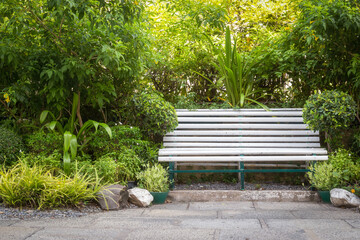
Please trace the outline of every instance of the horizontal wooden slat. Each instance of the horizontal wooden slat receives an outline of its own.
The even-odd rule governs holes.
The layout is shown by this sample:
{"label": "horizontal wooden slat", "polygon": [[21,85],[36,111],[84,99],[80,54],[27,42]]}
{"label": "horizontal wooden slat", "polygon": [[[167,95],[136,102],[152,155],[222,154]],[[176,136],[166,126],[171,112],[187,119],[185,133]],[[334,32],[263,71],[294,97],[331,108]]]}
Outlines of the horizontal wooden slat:
{"label": "horizontal wooden slat", "polygon": [[216,137],[181,137],[175,136],[169,137],[165,136],[164,138],[164,142],[319,142],[319,137],[280,137],[276,136],[270,137]]}
{"label": "horizontal wooden slat", "polygon": [[222,142],[215,143],[211,143],[201,142],[203,143],[185,142],[180,143],[178,142],[165,142],[163,145],[168,148],[187,147],[205,147],[222,148],[237,147],[241,148],[248,147],[254,148],[263,147],[286,148],[301,147],[320,147],[320,143],[319,142],[309,143],[273,143],[275,142],[267,143],[220,143]]}
{"label": "horizontal wooden slat", "polygon": [[245,129],[296,129],[300,129],[304,130],[308,127],[307,126],[306,124],[179,124],[177,128],[175,129],[228,129],[238,129],[236,130]]}
{"label": "horizontal wooden slat", "polygon": [[211,136],[234,136],[238,135],[245,136],[284,136],[288,135],[293,136],[298,136],[307,135],[316,136],[320,134],[317,130],[316,132],[309,130],[293,130],[289,131],[285,130],[275,130],[277,131],[271,130],[180,130],[181,131],[177,130],[174,131],[166,134],[166,136],[206,136],[204,135]]}
{"label": "horizontal wooden slat", "polygon": [[[218,163],[209,162],[211,163],[201,162],[202,163],[193,162],[179,162],[181,163],[177,163],[176,166],[204,166],[223,167],[238,167],[240,163],[236,162],[232,162],[226,163],[228,162]],[[295,164],[279,163],[275,163],[277,164],[271,163],[258,163],[254,162],[256,163],[245,163],[244,166],[247,167],[274,167],[283,168],[287,167],[296,168],[305,168],[308,167],[304,164],[299,164],[293,163]]]}
{"label": "horizontal wooden slat", "polygon": [[159,156],[159,162],[211,162],[209,161],[217,162],[223,162],[240,161],[245,162],[262,161],[266,162],[267,161],[323,161],[328,160],[328,156],[207,156],[203,157],[185,156],[177,156],[169,157]]}
{"label": "horizontal wooden slat", "polygon": [[230,116],[248,116],[261,117],[259,116],[277,117],[281,116],[288,117],[292,116],[293,117],[301,117],[303,112],[299,111],[283,111],[285,112],[280,111],[272,112],[273,111],[266,112],[268,111],[228,111],[224,112],[210,111],[189,111],[187,112],[177,112],[177,116],[180,117],[184,117],[193,116],[197,117],[202,116],[217,116],[221,117]]}
{"label": "horizontal wooden slat", "polygon": [[265,123],[278,123],[282,122],[291,123],[303,123],[303,118],[301,117],[178,117],[178,122],[181,123],[211,123],[215,122],[218,123],[220,122],[227,123],[231,122],[236,123],[248,122]]}
{"label": "horizontal wooden slat", "polygon": [[[250,111],[248,112],[255,111],[259,111],[259,112],[263,111],[267,111],[268,110],[260,109],[247,109],[244,108],[240,109],[176,109],[177,112],[190,112],[194,111],[203,112],[224,112],[241,111],[245,111],[243,112]],[[270,108],[270,111],[301,111],[304,109],[300,108]]]}
{"label": "horizontal wooden slat", "polygon": [[326,150],[319,148],[287,148],[289,149],[281,148],[245,148],[241,149],[237,148],[217,149],[209,148],[175,148],[173,149],[160,149],[159,156],[172,155],[179,155],[183,156],[187,155],[196,156],[194,155],[210,156],[214,156],[237,155],[294,155],[307,155],[311,154],[322,155],[327,154]]}

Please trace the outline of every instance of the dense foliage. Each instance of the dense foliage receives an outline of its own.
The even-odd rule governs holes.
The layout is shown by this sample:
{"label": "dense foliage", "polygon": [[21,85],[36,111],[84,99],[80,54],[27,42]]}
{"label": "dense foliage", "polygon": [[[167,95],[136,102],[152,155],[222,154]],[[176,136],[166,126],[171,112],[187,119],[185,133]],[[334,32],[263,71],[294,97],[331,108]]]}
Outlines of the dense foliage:
{"label": "dense foliage", "polygon": [[21,152],[25,150],[25,147],[22,141],[21,137],[20,137],[16,134],[10,130],[2,126],[0,126],[0,160],[1,164],[4,164],[9,165],[16,161]]}
{"label": "dense foliage", "polygon": [[104,105],[133,87],[143,67],[147,44],[143,9],[143,3],[139,1],[114,1],[94,0],[76,1],[70,0],[62,1],[52,0],[30,1],[19,1],[5,0],[0,3],[0,33],[0,76],[2,80],[0,88],[5,90],[10,97],[10,111],[15,111],[17,115],[24,115],[33,117],[44,108],[65,114],[65,108],[70,109],[68,99],[72,99],[73,92],[78,93],[80,106],[87,104],[103,111]]}
{"label": "dense foliage", "polygon": [[311,95],[304,106],[303,113],[304,122],[313,130],[323,131],[328,132],[339,129],[343,129],[347,127],[355,120],[356,112],[356,106],[354,101],[351,96],[343,92],[335,91],[325,91],[324,92]]}
{"label": "dense foliage", "polygon": [[132,115],[129,115],[129,120],[131,124],[139,127],[141,131],[151,139],[157,141],[164,135],[169,132],[175,129],[178,124],[177,116],[174,107],[170,103],[165,101],[160,95],[155,92],[145,93],[147,92],[141,92],[133,96],[131,104],[129,107],[133,109]]}

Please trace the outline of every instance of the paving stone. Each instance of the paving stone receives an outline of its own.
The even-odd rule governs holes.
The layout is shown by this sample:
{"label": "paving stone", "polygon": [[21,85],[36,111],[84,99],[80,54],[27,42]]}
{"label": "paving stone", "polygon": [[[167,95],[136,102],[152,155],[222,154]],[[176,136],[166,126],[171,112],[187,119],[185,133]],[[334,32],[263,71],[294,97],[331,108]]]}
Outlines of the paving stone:
{"label": "paving stone", "polygon": [[353,240],[360,239],[360,229],[346,229],[346,231],[342,231],[338,228],[336,229],[315,229],[313,230],[317,236],[319,236],[318,240],[319,239],[334,240]]}
{"label": "paving stone", "polygon": [[47,227],[64,227],[64,228],[77,226],[75,227],[89,227],[89,228],[94,224],[95,220],[95,218],[87,217],[81,217],[83,218],[67,219],[52,219],[32,220],[25,220],[19,221],[13,224],[13,226],[18,227],[42,227],[40,228]]}
{"label": "paving stone", "polygon": [[140,229],[152,229],[150,228],[157,229],[169,229],[179,225],[180,223],[181,222],[175,219],[169,219],[159,218],[161,219],[153,218],[144,218],[146,217],[140,218],[112,218],[107,217],[107,218],[98,218],[92,227],[95,228],[113,228],[111,227],[117,228]]}
{"label": "paving stone", "polygon": [[306,240],[308,239],[304,230],[280,230],[266,229],[258,230],[250,229],[246,230],[247,229],[239,231],[229,230],[231,231],[225,230],[221,230],[219,235],[219,239],[222,240],[227,240],[231,239],[236,240],[265,240],[263,239],[270,240],[287,240],[291,239],[302,240]]}
{"label": "paving stone", "polygon": [[145,210],[145,208],[137,208],[133,209],[125,209],[113,211],[97,213],[90,216],[96,218],[103,217],[125,217],[123,218],[130,217],[140,217],[143,213]]}
{"label": "paving stone", "polygon": [[345,221],[351,225],[351,226],[355,228],[359,228],[360,230],[360,214],[358,219],[346,220]]}
{"label": "paving stone", "polygon": [[317,210],[308,210],[292,211],[292,213],[297,217],[295,218],[308,219],[358,219],[360,218],[360,214],[350,209],[343,209],[343,211],[333,211],[325,210],[321,211]]}
{"label": "paving stone", "polygon": [[254,207],[253,202],[249,201],[240,201],[238,202],[201,202],[203,203],[198,202],[194,202],[189,204],[189,210],[216,210],[220,209],[225,210],[241,210],[245,209],[250,210],[254,209]]}
{"label": "paving stone", "polygon": [[189,204],[190,203],[168,203],[166,204],[160,204],[152,205],[148,208],[153,209],[162,209],[179,210],[186,210],[188,208]]}
{"label": "paving stone", "polygon": [[16,227],[12,227],[14,226],[9,227],[5,227],[1,226],[0,229],[0,240],[16,240],[25,239],[41,229],[42,228],[34,228]]}
{"label": "paving stone", "polygon": [[280,210],[314,210],[318,209],[323,210],[329,209],[321,204],[320,204],[312,202],[255,202],[254,204],[256,208],[256,209],[275,210],[279,209]]}
{"label": "paving stone", "polygon": [[326,219],[264,219],[265,222],[269,228],[280,229],[340,229],[343,231],[347,231],[347,230],[352,228],[348,223],[342,220]]}
{"label": "paving stone", "polygon": [[21,220],[0,220],[0,224],[1,228],[3,226],[9,226],[14,224],[20,221]]}
{"label": "paving stone", "polygon": [[212,218],[216,218],[217,216],[217,211],[202,211],[176,210],[158,209],[154,209],[148,210],[149,209],[145,210],[142,216],[147,217],[157,217],[176,218],[180,217],[197,218],[207,218],[211,217]]}
{"label": "paving stone", "polygon": [[202,229],[217,229],[234,230],[243,229],[241,230],[248,229],[261,229],[261,225],[258,219],[187,219],[181,221],[180,225],[184,227],[190,227]]}
{"label": "paving stone", "polygon": [[130,232],[126,229],[116,228],[97,229],[87,228],[45,228],[40,231],[36,232],[35,234],[25,240],[65,240],[63,239],[70,240],[97,240],[101,239],[112,240],[126,239]]}
{"label": "paving stone", "polygon": [[201,229],[196,229],[188,228],[190,229],[178,228],[174,228],[172,229],[156,229],[146,230],[134,231],[130,233],[129,234],[125,239],[134,240],[152,239],[155,240],[177,240],[181,239],[192,240],[213,240],[215,235],[215,230]]}
{"label": "paving stone", "polygon": [[293,219],[295,218],[293,214],[292,215],[290,211],[276,210],[259,210],[253,211],[245,210],[241,211],[237,210],[234,211],[230,210],[226,210],[222,211],[222,218],[227,219],[255,219],[260,218],[265,219],[269,218],[276,219],[280,218],[281,219]]}

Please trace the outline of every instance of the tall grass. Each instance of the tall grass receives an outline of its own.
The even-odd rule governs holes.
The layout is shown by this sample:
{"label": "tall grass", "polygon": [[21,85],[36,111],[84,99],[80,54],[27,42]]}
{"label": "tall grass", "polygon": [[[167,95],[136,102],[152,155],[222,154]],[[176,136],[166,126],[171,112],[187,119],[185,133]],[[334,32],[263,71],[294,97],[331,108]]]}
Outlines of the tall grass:
{"label": "tall grass", "polygon": [[98,179],[91,179],[87,176],[81,175],[77,172],[71,178],[63,174],[59,176],[55,176],[51,174],[51,171],[47,170],[42,166],[35,165],[31,167],[24,162],[20,162],[12,168],[8,170],[0,170],[0,196],[2,200],[6,205],[16,207],[48,208],[53,208],[69,206],[77,206],[84,202],[90,201],[96,199],[96,194],[101,187]]}

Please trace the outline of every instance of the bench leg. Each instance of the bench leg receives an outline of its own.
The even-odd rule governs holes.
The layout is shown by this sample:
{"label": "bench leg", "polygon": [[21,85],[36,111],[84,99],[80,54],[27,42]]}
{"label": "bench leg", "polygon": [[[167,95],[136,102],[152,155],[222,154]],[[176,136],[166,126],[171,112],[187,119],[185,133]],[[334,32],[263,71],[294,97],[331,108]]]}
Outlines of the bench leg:
{"label": "bench leg", "polygon": [[[245,172],[243,171],[239,174],[241,174],[241,181],[240,179],[241,183],[241,190],[244,190],[245,186],[244,187],[245,183]],[[244,170],[244,162],[240,162],[239,164],[240,166],[240,170]]]}
{"label": "bench leg", "polygon": [[175,164],[174,162],[169,162],[169,175],[170,185],[170,189],[173,190],[174,186],[174,171],[173,173]]}
{"label": "bench leg", "polygon": [[[316,166],[316,161],[311,161],[311,165],[314,170],[315,164]],[[310,190],[313,191],[315,191],[315,189],[312,184]],[[314,171],[312,171],[311,174],[314,175]]]}

